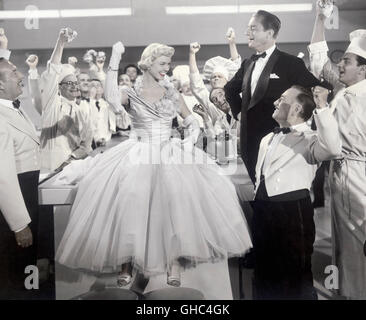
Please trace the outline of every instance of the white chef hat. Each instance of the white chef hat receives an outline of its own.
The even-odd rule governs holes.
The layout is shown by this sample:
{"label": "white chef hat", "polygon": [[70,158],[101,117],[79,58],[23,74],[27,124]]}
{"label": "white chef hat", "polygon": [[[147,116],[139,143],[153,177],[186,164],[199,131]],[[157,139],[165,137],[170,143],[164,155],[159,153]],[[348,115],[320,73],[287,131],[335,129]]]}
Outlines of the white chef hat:
{"label": "white chef hat", "polygon": [[72,65],[68,64],[62,64],[61,72],[59,76],[59,82],[63,82],[61,81],[66,77],[70,75],[75,74],[75,69]]}
{"label": "white chef hat", "polygon": [[359,29],[350,33],[350,44],[346,51],[347,52],[355,54],[362,57],[366,59],[366,30],[364,29]]}
{"label": "white chef hat", "polygon": [[189,66],[187,65],[179,65],[175,67],[172,72],[173,76],[179,80],[180,84],[181,85],[183,85],[185,83],[190,81],[189,76]]}
{"label": "white chef hat", "polygon": [[238,68],[236,64],[231,60],[220,56],[216,56],[206,61],[203,70],[204,77],[208,80],[210,80],[211,76],[215,73],[220,73],[228,80],[230,80],[235,74]]}

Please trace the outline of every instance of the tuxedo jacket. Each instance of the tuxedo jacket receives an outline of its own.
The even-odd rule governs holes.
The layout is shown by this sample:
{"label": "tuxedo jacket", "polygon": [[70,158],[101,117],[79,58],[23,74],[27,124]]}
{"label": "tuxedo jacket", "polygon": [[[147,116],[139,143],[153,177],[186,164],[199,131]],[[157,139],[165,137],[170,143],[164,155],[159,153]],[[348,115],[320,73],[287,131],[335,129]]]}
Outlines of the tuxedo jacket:
{"label": "tuxedo jacket", "polygon": [[244,60],[240,68],[231,81],[228,82],[225,87],[226,98],[230,105],[233,114],[236,118],[241,111],[241,139],[240,143],[242,154],[249,153],[248,156],[254,159],[253,167],[254,167],[261,139],[273,129],[278,124],[271,118],[275,108],[273,104],[281,95],[281,94],[293,85],[300,85],[304,87],[312,87],[319,84],[319,80],[314,77],[307,69],[304,63],[301,59],[281,51],[276,48],[270,57],[261,74],[252,97],[247,101],[240,96],[241,93],[244,98],[246,91],[250,90],[251,74],[247,72],[251,63],[251,59]]}
{"label": "tuxedo jacket", "polygon": [[[39,170],[40,166],[39,140],[32,122],[24,112],[21,114],[16,110],[0,104],[0,148],[1,152],[0,161],[0,210],[8,224],[11,230],[16,231],[26,226],[31,221],[24,201],[18,180],[18,174],[33,171]],[[34,188],[39,187],[35,184]]]}
{"label": "tuxedo jacket", "polygon": [[341,154],[341,142],[337,123],[330,109],[326,109],[314,116],[317,127],[317,131],[313,131],[305,122],[289,133],[284,135],[283,139],[273,152],[266,168],[266,172],[261,172],[269,145],[275,133],[267,134],[261,141],[256,168],[256,183],[255,194],[257,191],[263,175],[268,196],[270,197],[305,189],[310,190],[311,185],[316,173],[317,167],[320,162],[334,158]]}

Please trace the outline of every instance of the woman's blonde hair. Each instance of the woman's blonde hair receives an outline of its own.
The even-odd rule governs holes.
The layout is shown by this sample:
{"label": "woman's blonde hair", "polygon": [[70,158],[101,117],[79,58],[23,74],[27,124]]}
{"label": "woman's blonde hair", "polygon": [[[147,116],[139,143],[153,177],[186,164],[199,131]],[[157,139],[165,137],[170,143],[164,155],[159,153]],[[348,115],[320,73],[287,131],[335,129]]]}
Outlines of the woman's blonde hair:
{"label": "woman's blonde hair", "polygon": [[174,54],[175,51],[174,48],[170,47],[169,46],[157,43],[152,43],[144,49],[139,62],[138,61],[138,66],[140,70],[145,71],[149,69],[153,63],[155,59],[162,56],[166,56],[171,58]]}

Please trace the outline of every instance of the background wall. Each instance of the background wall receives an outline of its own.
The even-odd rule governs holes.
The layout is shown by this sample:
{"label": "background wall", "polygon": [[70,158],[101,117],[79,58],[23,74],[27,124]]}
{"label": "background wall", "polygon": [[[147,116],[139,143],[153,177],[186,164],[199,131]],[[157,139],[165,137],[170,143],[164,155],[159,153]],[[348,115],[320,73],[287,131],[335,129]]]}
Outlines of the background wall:
{"label": "background wall", "polygon": [[[160,42],[173,45],[184,45],[194,41],[204,44],[225,44],[224,34],[229,26],[233,27],[237,32],[239,42],[246,43],[245,32],[246,26],[251,14],[179,15],[165,15],[165,6],[177,6],[192,5],[196,6],[211,5],[229,5],[295,3],[315,3],[315,0],[177,0],[18,0],[0,0],[3,9],[10,10],[23,10],[29,5],[33,5],[43,10],[50,9],[63,9],[131,7],[133,12],[133,16],[113,17],[86,18],[40,19],[38,30],[26,30],[23,20],[16,20],[0,21],[0,25],[5,28],[13,41],[11,46],[15,49],[43,49],[52,47],[60,27],[69,26],[77,30],[79,34],[78,40],[72,43],[70,47],[108,47],[116,41],[121,40],[128,46],[143,46],[151,42]],[[337,0],[336,3],[340,10],[339,29],[330,29],[327,35],[329,41],[343,41],[348,38],[349,32],[357,28],[365,27],[366,9],[366,0]],[[300,43],[309,41],[311,35],[314,18],[314,12],[294,12],[290,13],[278,13],[283,25],[282,31],[278,40],[285,43],[292,42]]]}
{"label": "background wall", "polygon": [[[11,61],[26,75],[27,69],[24,62],[30,53],[36,53],[39,57],[39,71],[43,71],[50,56],[60,28],[68,26],[78,31],[78,37],[65,50],[63,59],[65,63],[68,56],[77,56],[80,69],[87,69],[87,65],[82,62],[82,56],[88,48],[105,51],[109,60],[111,45],[117,41],[122,40],[126,47],[126,52],[123,57],[122,68],[125,64],[137,62],[144,47],[151,42],[160,42],[174,46],[176,50],[172,65],[187,64],[189,46],[190,42],[197,41],[203,46],[197,56],[200,68],[207,59],[217,55],[230,56],[225,35],[228,27],[233,27],[236,32],[239,51],[243,58],[253,54],[246,45],[247,41],[245,34],[247,24],[252,14],[231,14],[170,16],[165,14],[165,6],[179,6],[192,5],[196,6],[292,3],[315,3],[315,0],[162,0],[0,0],[0,10],[24,10],[28,5],[33,5],[42,10],[51,9],[111,8],[116,7],[132,7],[133,16],[66,19],[39,19],[39,29],[25,29],[24,20],[0,20],[0,27],[5,28],[9,41],[9,47],[12,51]],[[300,13],[276,13],[282,21],[282,27],[278,41],[279,48],[296,56],[301,51],[305,53],[305,61],[308,60],[306,47],[311,37],[315,14],[314,9],[313,12]],[[330,48],[330,53],[336,51],[338,57],[341,53],[337,50],[344,50],[347,45],[349,32],[353,30],[366,27],[366,0],[336,0],[336,4],[339,9],[339,27],[335,29],[328,29],[326,35]],[[32,107],[26,86],[22,98],[31,117],[39,126],[39,117]]]}

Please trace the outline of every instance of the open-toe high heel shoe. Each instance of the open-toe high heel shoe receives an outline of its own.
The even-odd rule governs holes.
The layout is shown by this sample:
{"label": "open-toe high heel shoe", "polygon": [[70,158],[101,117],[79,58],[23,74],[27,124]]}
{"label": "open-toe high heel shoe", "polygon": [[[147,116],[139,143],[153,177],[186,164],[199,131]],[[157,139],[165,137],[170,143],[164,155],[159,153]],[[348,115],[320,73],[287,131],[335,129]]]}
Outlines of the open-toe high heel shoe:
{"label": "open-toe high heel shoe", "polygon": [[121,273],[118,273],[117,281],[117,285],[120,287],[122,287],[126,286],[131,283],[132,275],[128,273],[124,272],[119,272]]}

